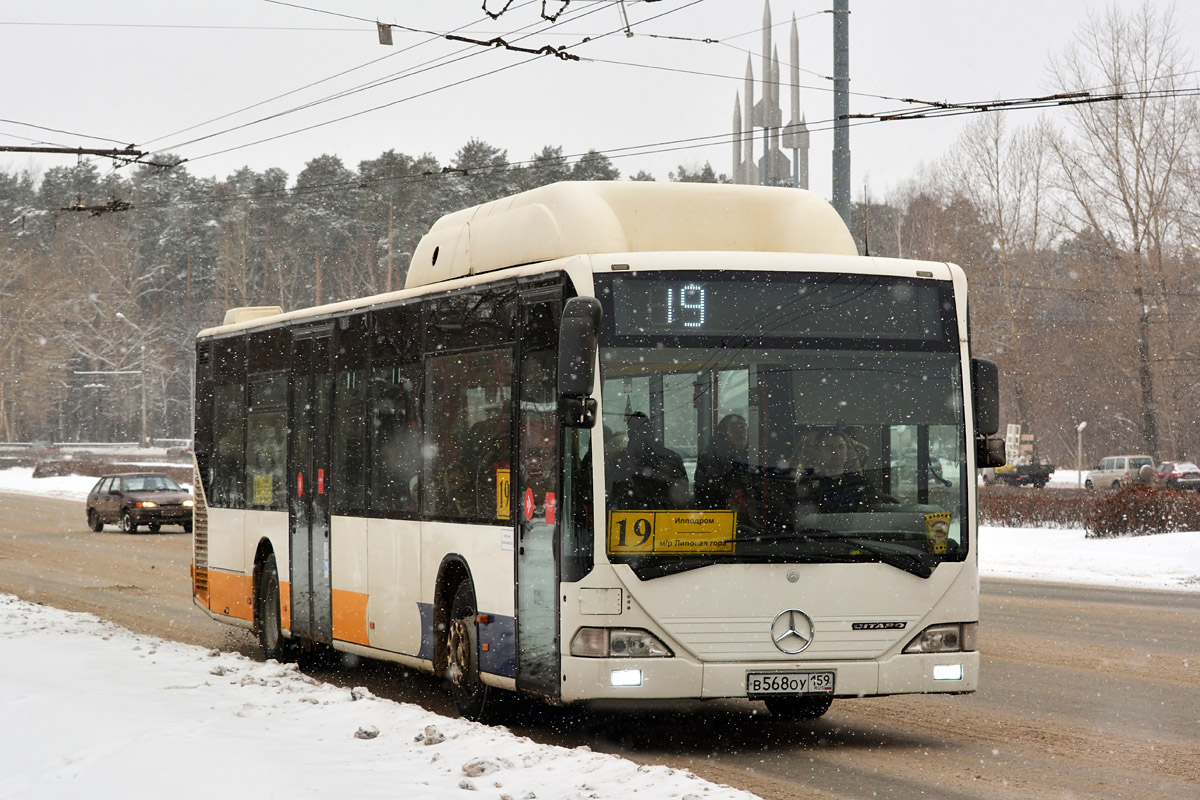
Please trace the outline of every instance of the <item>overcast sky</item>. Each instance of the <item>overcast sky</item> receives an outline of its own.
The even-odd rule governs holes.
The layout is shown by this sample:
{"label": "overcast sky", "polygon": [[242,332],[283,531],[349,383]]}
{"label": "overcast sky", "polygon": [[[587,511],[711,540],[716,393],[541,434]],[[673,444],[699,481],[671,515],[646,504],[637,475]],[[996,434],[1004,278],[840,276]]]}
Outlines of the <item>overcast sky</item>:
{"label": "overcast sky", "polygon": [[[748,54],[761,79],[762,0],[625,0],[632,38],[624,34],[621,6],[613,0],[569,0],[556,25],[540,17],[565,5],[559,0],[514,0],[496,21],[486,18],[480,0],[208,0],[186,3],[151,0],[54,0],[0,5],[0,68],[7,77],[0,107],[0,144],[164,149],[188,159],[193,175],[223,177],[242,166],[284,168],[293,178],[308,160],[325,153],[338,154],[350,168],[391,148],[411,155],[432,154],[445,164],[472,135],[506,151],[511,161],[523,161],[546,145],[561,146],[569,156],[595,148],[608,154],[625,177],[644,169],[663,181],[676,165],[732,173],[731,125],[735,98],[743,89]],[[1048,57],[1061,54],[1089,12],[1101,13],[1106,4],[1089,0],[1008,0],[1002,3],[967,3],[960,0],[850,0],[851,112],[894,110],[900,97],[961,102],[1046,94]],[[799,21],[801,109],[811,127],[811,189],[830,195],[832,32],[831,0],[771,0],[774,40],[788,81],[790,18]],[[853,195],[860,198],[865,184],[876,198],[941,155],[972,116],[869,124],[852,128]],[[445,32],[483,41],[497,36],[526,49],[567,48],[580,62],[445,40]],[[73,157],[0,153],[0,166],[10,171],[72,164]],[[1200,3],[1175,7],[1184,47],[1200,32]],[[392,23],[393,47],[381,46],[373,20]],[[1012,112],[1013,123],[1033,122],[1035,112]],[[792,115],[786,87],[781,96],[785,121]],[[487,9],[500,12],[507,0],[487,0]],[[1142,0],[1120,0],[1116,5],[1133,9]]]}

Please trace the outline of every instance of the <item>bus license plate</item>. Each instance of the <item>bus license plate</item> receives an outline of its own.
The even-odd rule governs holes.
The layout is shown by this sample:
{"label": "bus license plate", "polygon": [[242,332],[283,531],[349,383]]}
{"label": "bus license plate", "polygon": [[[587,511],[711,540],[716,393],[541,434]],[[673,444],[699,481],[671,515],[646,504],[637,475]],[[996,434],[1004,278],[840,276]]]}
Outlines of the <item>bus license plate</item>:
{"label": "bus license plate", "polygon": [[832,694],[834,690],[834,671],[822,671],[820,672],[752,672],[747,674],[747,694],[751,696],[772,695],[822,694]]}

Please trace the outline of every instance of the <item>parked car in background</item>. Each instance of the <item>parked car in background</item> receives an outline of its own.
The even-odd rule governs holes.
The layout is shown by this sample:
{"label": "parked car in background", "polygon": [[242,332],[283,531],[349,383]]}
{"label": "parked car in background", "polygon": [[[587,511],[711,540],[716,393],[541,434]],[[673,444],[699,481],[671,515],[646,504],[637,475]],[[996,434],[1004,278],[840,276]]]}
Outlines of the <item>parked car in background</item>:
{"label": "parked car in background", "polygon": [[1200,490],[1200,467],[1190,462],[1167,461],[1159,464],[1156,470],[1155,479],[1159,485],[1176,488]]}
{"label": "parked car in background", "polygon": [[137,472],[102,476],[87,497],[87,522],[92,531],[99,532],[106,523],[118,524],[125,533],[136,533],[138,528],[144,524],[151,532],[157,532],[163,524],[180,525],[187,534],[192,530],[194,501],[190,493],[165,474],[149,472]]}
{"label": "parked car in background", "polygon": [[1086,475],[1085,486],[1089,488],[1096,487],[1115,487],[1134,483],[1141,479],[1141,467],[1149,467],[1152,473],[1154,469],[1154,461],[1150,455],[1121,455],[1106,457]]}

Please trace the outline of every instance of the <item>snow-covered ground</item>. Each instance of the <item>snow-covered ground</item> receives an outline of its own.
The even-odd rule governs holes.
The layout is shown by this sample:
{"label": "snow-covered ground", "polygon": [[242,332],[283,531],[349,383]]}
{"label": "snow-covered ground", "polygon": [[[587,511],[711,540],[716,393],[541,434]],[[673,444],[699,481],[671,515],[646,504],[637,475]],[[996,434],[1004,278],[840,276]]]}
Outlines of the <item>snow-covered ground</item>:
{"label": "snow-covered ground", "polygon": [[581,748],[569,749],[542,745],[502,729],[434,715],[415,705],[379,699],[364,689],[339,688],[310,679],[293,667],[142,636],[92,616],[28,604],[9,595],[0,595],[0,796],[8,800],[170,798],[395,798],[410,800],[479,799],[626,798],[724,798],[752,800],[753,795],[704,781],[688,772],[644,765]]}
{"label": "snow-covered ground", "polygon": [[[316,682],[288,666],[137,635],[91,616],[31,604],[0,594],[0,771],[0,793],[6,800],[88,796],[92,800],[160,796],[199,798],[370,796],[414,798],[537,798],[750,799],[753,795],[706,782],[688,772],[640,765],[613,756],[541,745],[499,729],[435,715],[419,707],[376,698],[364,690],[350,690]],[[1200,592],[1200,531],[1111,540],[1086,540],[1083,530],[985,528],[980,533],[980,563],[983,576]],[[0,490],[83,500],[96,479],[76,477],[32,479],[30,469],[0,470]],[[1069,485],[1077,476],[1055,474],[1051,484]]]}

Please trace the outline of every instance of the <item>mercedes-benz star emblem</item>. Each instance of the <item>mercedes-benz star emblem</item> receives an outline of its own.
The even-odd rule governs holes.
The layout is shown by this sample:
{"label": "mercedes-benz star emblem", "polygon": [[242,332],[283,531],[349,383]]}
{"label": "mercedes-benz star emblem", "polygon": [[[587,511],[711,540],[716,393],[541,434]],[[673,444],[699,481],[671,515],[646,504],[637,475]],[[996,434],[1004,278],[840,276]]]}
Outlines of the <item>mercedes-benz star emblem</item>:
{"label": "mercedes-benz star emblem", "polygon": [[779,613],[775,618],[771,627],[771,635],[774,645],[782,652],[790,655],[799,653],[808,648],[814,637],[814,626],[810,617],[802,611],[790,607]]}

